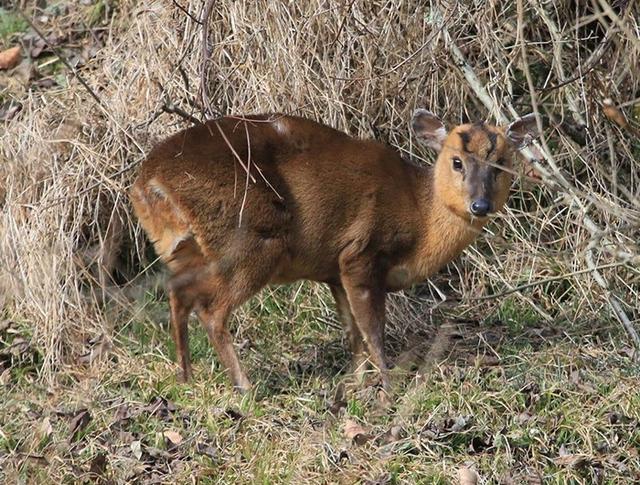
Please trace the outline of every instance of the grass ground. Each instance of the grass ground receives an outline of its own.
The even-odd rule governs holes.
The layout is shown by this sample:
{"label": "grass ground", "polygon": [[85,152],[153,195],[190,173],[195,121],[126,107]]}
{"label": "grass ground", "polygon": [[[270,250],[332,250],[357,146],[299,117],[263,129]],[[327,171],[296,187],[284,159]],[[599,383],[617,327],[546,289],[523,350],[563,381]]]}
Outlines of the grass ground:
{"label": "grass ground", "polygon": [[[349,358],[331,309],[325,303],[326,294],[309,285],[297,285],[266,293],[248,304],[246,321],[236,329],[241,357],[256,386],[249,396],[234,394],[199,326],[191,325],[191,345],[196,371],[193,383],[178,384],[166,319],[167,307],[160,294],[147,292],[132,319],[111,342],[88,342],[93,351],[80,364],[64,370],[56,384],[48,388],[36,380],[40,356],[30,345],[28,325],[6,319],[2,325],[3,403],[0,409],[0,465],[5,481],[20,483],[385,483],[457,483],[461,467],[477,473],[478,483],[629,483],[640,478],[640,370],[624,346],[609,335],[617,329],[601,323],[563,328],[542,326],[524,309],[509,304],[487,320],[454,321],[445,312],[434,318],[441,323],[426,329],[418,347],[391,339],[390,349],[407,373],[396,372],[397,388],[390,407],[381,407],[374,388],[354,385],[343,372]],[[414,379],[419,365],[424,380]],[[525,325],[509,325],[508,318]]]}
{"label": "grass ground", "polygon": [[[292,483],[628,484],[640,481],[640,367],[609,307],[616,300],[637,329],[640,297],[638,199],[639,145],[638,4],[633,2],[447,2],[420,2],[414,0],[266,2],[218,1],[209,23],[210,59],[200,45],[202,1],[109,0],[17,2],[47,39],[45,43],[15,9],[0,8],[0,51],[21,46],[20,63],[0,76],[0,483]],[[307,284],[267,291],[247,304],[236,318],[235,343],[256,390],[243,398],[232,392],[203,331],[193,324],[190,343],[197,373],[191,384],[177,384],[164,295],[140,276],[153,256],[131,215],[126,193],[139,163],[155,141],[188,124],[171,110],[177,106],[191,115],[214,116],[200,101],[199,87],[205,66],[213,107],[224,113],[281,111],[313,117],[359,137],[377,137],[420,164],[431,159],[413,141],[406,124],[416,106],[438,111],[451,125],[467,119],[495,121],[495,110],[481,104],[439,24],[438,3],[448,32],[499,109],[508,116],[535,111],[545,120],[544,141],[554,158],[538,165],[554,171],[542,186],[517,177],[508,210],[449,271],[459,277],[451,284],[429,286],[393,299],[387,348],[398,369],[391,406],[381,407],[375,387],[354,385],[345,373],[349,358],[327,291]],[[466,299],[458,306],[429,304],[444,287],[448,296]],[[603,109],[608,98],[629,118],[621,124]],[[62,57],[81,75],[100,104],[67,68]],[[508,291],[513,294],[480,303],[472,299]],[[589,268],[599,264],[604,291]]]}

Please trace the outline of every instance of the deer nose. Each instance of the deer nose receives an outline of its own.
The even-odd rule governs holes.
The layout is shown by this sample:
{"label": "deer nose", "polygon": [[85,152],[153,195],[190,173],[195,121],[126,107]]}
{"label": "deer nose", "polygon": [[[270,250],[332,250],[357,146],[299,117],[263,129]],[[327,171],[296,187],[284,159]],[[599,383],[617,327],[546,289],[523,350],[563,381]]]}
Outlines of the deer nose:
{"label": "deer nose", "polygon": [[488,199],[484,198],[480,198],[473,201],[470,206],[470,211],[474,216],[483,217],[487,215],[491,210],[491,203]]}

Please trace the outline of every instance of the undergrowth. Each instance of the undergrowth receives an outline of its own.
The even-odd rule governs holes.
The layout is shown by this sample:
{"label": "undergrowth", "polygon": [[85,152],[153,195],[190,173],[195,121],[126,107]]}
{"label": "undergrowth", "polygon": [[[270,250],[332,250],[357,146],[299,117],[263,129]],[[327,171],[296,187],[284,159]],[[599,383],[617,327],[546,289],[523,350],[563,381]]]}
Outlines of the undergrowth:
{"label": "undergrowth", "polygon": [[[93,362],[66,370],[55,385],[45,385],[37,380],[38,351],[32,348],[28,328],[10,320],[0,334],[7,349],[26,341],[20,353],[2,352],[14,360],[2,376],[5,392],[0,410],[0,465],[6,480],[22,482],[105,483],[323,483],[453,483],[462,467],[471,467],[483,483],[629,483],[640,478],[640,418],[640,368],[621,339],[589,326],[550,327],[531,319],[526,330],[503,324],[501,318],[530,319],[528,309],[511,304],[497,311],[497,317],[452,323],[445,311],[437,319],[449,323],[445,357],[421,363],[423,386],[415,383],[415,371],[397,374],[392,405],[382,407],[374,389],[356,384],[345,372],[348,362],[342,334],[314,288],[296,285],[248,302],[250,323],[236,329],[240,355],[256,388],[244,397],[233,392],[199,325],[192,321],[190,341],[196,376],[190,384],[178,383],[166,318],[166,302],[148,297],[136,320],[123,327],[113,340],[117,350],[96,353]],[[426,356],[443,330],[441,324],[425,329]],[[409,349],[391,344],[396,360]],[[356,436],[348,429],[359,426]],[[298,312],[300,305],[313,309]]]}

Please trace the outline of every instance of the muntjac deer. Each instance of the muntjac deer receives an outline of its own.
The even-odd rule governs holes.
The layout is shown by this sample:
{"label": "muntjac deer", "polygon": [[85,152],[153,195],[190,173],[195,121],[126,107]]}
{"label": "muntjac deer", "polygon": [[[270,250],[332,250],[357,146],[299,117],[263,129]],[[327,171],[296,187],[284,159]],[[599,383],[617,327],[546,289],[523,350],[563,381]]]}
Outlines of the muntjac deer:
{"label": "muntjac deer", "polygon": [[186,323],[194,310],[207,331],[209,339],[237,389],[246,392],[251,386],[241,367],[226,323],[231,312],[266,285],[308,279],[328,284],[335,299],[337,311],[347,333],[353,357],[353,371],[361,371],[372,363],[380,372],[383,387],[388,390],[389,380],[384,352],[385,294],[428,278],[463,251],[478,234],[490,215],[500,210],[508,198],[514,152],[537,132],[534,115],[528,115],[502,128],[479,123],[457,126],[448,133],[440,119],[426,110],[416,110],[412,122],[416,137],[440,153],[433,167],[420,166],[403,160],[395,150],[375,141],[358,140],[329,127],[307,119],[283,115],[230,116],[178,132],[155,147],[144,162],[131,193],[134,210],[162,260],[168,265],[171,274],[168,285],[172,330],[183,381],[192,377]]}

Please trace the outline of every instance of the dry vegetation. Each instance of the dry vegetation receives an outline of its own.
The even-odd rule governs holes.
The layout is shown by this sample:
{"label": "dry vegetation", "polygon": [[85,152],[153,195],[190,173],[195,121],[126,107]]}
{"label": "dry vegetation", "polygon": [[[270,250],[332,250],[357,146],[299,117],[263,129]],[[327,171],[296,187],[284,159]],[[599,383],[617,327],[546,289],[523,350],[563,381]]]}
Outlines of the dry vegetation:
{"label": "dry vegetation", "polygon": [[[216,483],[463,483],[464,467],[482,483],[629,483],[640,478],[640,386],[636,329],[640,320],[640,72],[640,5],[625,0],[481,2],[358,1],[217,1],[210,16],[207,63],[203,62],[201,1],[93,0],[78,2],[48,1],[20,5],[47,39],[47,46],[14,10],[0,10],[0,51],[21,44],[23,61],[12,70],[0,70],[0,418],[0,478],[25,483],[75,482]],[[176,384],[160,268],[132,216],[125,192],[152,142],[189,124],[188,118],[275,110],[312,117],[357,136],[379,138],[416,160],[428,163],[432,155],[414,144],[407,126],[415,107],[427,107],[452,124],[471,119],[498,121],[535,110],[545,122],[544,137],[532,154],[546,158],[537,166],[542,182],[521,175],[514,184],[509,210],[493,222],[472,249],[433,281],[391,299],[390,353],[409,376],[399,381],[395,405],[379,410],[371,390],[342,385],[348,359],[327,291],[309,283],[264,292],[237,313],[236,341],[257,389],[244,399],[232,394],[202,331],[193,326],[191,341],[197,375],[191,385]],[[87,83],[88,90],[61,60],[62,55]],[[207,102],[203,104],[199,86],[204,74]]]}

